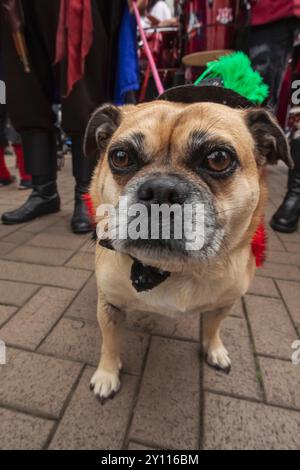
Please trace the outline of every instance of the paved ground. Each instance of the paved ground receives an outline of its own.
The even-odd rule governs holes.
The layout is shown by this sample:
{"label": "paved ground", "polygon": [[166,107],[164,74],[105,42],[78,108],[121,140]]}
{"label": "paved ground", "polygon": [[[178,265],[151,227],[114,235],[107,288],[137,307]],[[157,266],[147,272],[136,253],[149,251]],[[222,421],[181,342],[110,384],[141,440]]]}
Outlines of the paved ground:
{"label": "paved ground", "polygon": [[[87,237],[71,235],[68,224],[72,206],[73,192],[68,161],[60,176],[59,183],[63,204],[61,213],[19,226],[0,226],[0,338],[7,343],[7,365],[0,366],[0,448],[67,449],[193,449],[300,448],[300,367],[291,363],[291,345],[300,335],[300,232],[290,235],[269,234],[268,261],[258,274],[249,292],[223,326],[223,339],[229,350],[233,364],[232,373],[228,376],[210,369],[201,361],[198,354],[201,335],[200,317],[189,317],[174,324],[164,318],[129,318],[124,343],[126,343],[122,390],[115,398],[102,407],[89,390],[88,383],[98,360],[99,338],[96,320],[96,292],[93,271],[93,248]],[[280,167],[269,171],[270,200],[267,212],[268,218],[281,199],[285,184],[285,169]],[[0,190],[0,212],[16,207],[27,194],[11,187]]]}

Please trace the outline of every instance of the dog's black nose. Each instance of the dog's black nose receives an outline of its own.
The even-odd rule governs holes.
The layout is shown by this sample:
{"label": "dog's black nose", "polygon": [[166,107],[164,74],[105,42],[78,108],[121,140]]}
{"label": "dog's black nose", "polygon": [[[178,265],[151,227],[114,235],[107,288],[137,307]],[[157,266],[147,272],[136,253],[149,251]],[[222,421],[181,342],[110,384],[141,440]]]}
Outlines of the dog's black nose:
{"label": "dog's black nose", "polygon": [[143,183],[141,185],[138,190],[138,195],[139,201],[147,204],[170,204],[168,205],[177,204],[183,204],[185,200],[186,193],[186,189],[185,185],[179,178],[171,176],[153,176]]}

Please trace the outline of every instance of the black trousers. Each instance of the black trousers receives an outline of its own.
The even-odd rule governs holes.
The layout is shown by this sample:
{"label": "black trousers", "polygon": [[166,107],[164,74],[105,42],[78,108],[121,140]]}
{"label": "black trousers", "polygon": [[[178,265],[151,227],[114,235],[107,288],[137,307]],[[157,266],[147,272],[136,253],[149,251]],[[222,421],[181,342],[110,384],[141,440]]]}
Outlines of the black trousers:
{"label": "black trousers", "polygon": [[300,26],[300,20],[295,18],[286,18],[269,24],[251,27],[248,34],[246,50],[252,62],[253,66],[262,76],[265,82],[269,87],[269,103],[272,108],[276,110],[280,90],[284,74],[289,56],[293,49],[294,36],[296,31]]}
{"label": "black trousers", "polygon": [[[269,104],[275,112],[277,111],[278,101],[282,82],[289,57],[293,50],[295,34],[300,29],[300,20],[296,18],[288,18],[270,24],[258,26],[251,28],[248,40],[248,53],[254,67],[262,76],[269,87]],[[291,154],[295,165],[294,169],[289,171],[288,188],[293,186],[299,189],[298,185],[300,169],[299,139],[291,141]]]}
{"label": "black trousers", "polygon": [[30,73],[25,72],[15,49],[9,29],[3,20],[1,26],[8,113],[15,128],[21,135],[24,141],[24,157],[27,171],[32,174],[43,174],[53,167],[53,162],[49,165],[49,155],[45,151],[36,156],[35,145],[33,151],[25,143],[30,135],[34,140],[34,133],[53,132],[56,118],[52,110],[52,104],[60,102],[62,106],[62,128],[75,140],[81,140],[89,117],[96,107],[107,101],[111,100],[114,80],[115,52],[117,41],[118,29],[124,5],[124,0],[115,0],[111,2],[100,0],[92,0],[93,29],[93,43],[85,62],[85,73],[83,78],[75,84],[69,96],[64,97],[65,89],[66,64],[64,60],[60,64],[54,65],[55,51],[55,42],[59,10],[59,0],[22,0],[25,19],[25,36],[28,49],[31,69]]}
{"label": "black trousers", "polygon": [[4,104],[0,104],[0,147],[4,147],[7,146],[8,142],[7,136],[6,125],[6,107]]}

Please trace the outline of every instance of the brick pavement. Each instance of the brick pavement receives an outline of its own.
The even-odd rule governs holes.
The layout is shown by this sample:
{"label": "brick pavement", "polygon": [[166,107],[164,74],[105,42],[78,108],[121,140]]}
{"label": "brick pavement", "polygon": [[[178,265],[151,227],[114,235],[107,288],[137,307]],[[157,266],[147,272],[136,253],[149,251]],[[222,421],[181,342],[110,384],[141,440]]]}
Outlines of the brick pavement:
{"label": "brick pavement", "polygon": [[[175,322],[159,316],[128,317],[124,345],[124,368],[121,393],[102,407],[89,390],[88,383],[98,360],[100,339],[96,319],[96,292],[93,271],[93,247],[86,236],[72,236],[68,225],[72,208],[73,192],[70,164],[69,159],[59,177],[59,186],[63,203],[61,212],[20,226],[0,226],[0,338],[7,344],[7,365],[0,365],[0,449],[229,449],[274,449],[300,449],[300,367],[291,363],[291,344],[300,336],[300,231],[290,235],[277,234],[269,230],[268,259],[263,269],[259,270],[249,292],[223,325],[223,339],[229,350],[233,364],[231,373],[227,376],[206,366],[200,358],[201,316],[191,316]],[[282,199],[287,173],[283,165],[269,170],[270,200],[266,211],[268,218]],[[12,187],[0,188],[0,212],[16,207],[28,195]]]}

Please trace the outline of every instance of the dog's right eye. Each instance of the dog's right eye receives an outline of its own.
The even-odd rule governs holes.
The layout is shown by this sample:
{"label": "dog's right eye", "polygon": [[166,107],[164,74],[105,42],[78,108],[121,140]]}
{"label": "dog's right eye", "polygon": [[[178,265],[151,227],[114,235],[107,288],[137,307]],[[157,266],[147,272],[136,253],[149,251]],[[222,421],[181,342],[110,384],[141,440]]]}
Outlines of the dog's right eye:
{"label": "dog's right eye", "polygon": [[124,151],[120,150],[116,151],[114,151],[110,156],[110,162],[113,168],[123,170],[121,169],[125,169],[131,164],[130,159],[128,153]]}
{"label": "dog's right eye", "polygon": [[213,152],[206,157],[204,161],[205,166],[211,171],[217,172],[221,172],[226,171],[231,164],[232,163],[232,159],[231,155],[227,152],[222,150],[218,150]]}

